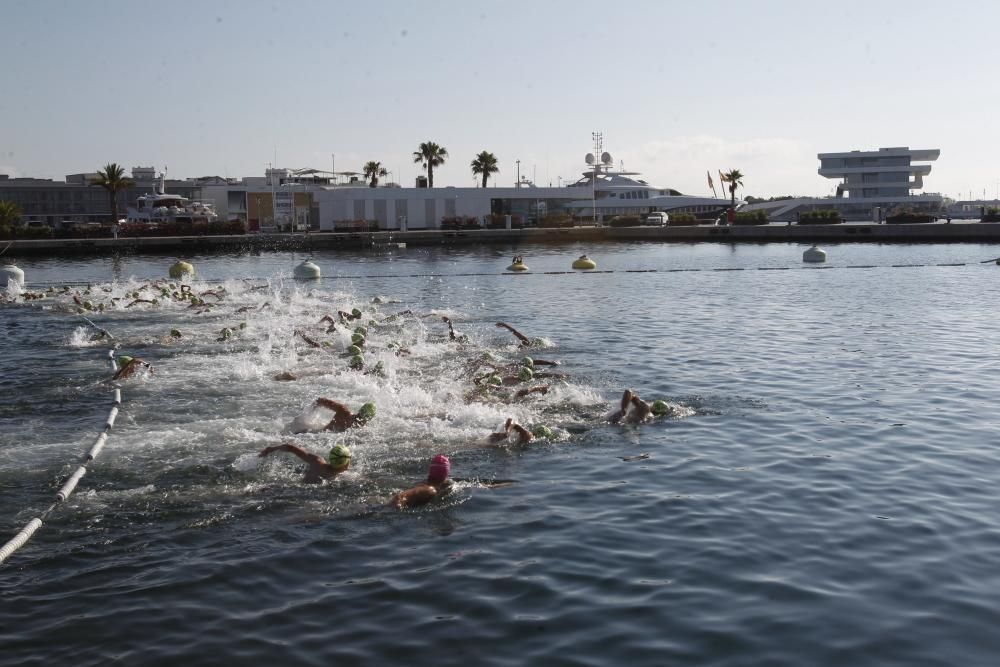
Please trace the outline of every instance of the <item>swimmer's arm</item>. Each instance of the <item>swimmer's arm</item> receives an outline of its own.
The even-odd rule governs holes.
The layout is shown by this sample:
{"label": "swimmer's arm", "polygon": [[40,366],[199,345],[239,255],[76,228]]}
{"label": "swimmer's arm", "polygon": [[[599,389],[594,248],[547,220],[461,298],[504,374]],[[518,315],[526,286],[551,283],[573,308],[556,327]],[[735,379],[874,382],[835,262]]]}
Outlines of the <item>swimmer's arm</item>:
{"label": "swimmer's arm", "polygon": [[651,405],[641,399],[637,396],[633,395],[632,400],[632,405],[635,406],[637,413],[637,418],[641,421],[646,419],[651,414],[652,410]]}
{"label": "swimmer's arm", "polygon": [[523,444],[527,443],[533,440],[533,436],[526,428],[519,424],[514,423],[511,428],[520,435],[520,442]]}
{"label": "swimmer's arm", "polygon": [[316,348],[320,348],[321,346],[320,344],[300,330],[297,330],[293,333],[303,339],[306,343],[312,347]]}
{"label": "swimmer's arm", "polygon": [[531,346],[531,341],[525,336],[508,324],[503,322],[497,322],[496,326],[500,328],[505,328],[517,338],[520,340],[523,346],[527,347]]}
{"label": "swimmer's arm", "polygon": [[260,452],[259,456],[263,458],[276,451],[282,451],[290,453],[296,456],[307,463],[323,466],[327,463],[318,455],[308,452],[293,444],[287,443],[277,446],[270,446],[265,448]]}
{"label": "swimmer's arm", "polygon": [[401,509],[409,507],[413,507],[425,504],[433,500],[438,495],[438,491],[435,487],[428,484],[421,484],[396,494],[389,504],[397,509]]}
{"label": "swimmer's arm", "polygon": [[321,318],[318,323],[323,323],[327,322],[331,323],[335,323],[335,322],[334,318],[330,315],[328,314]]}
{"label": "swimmer's arm", "polygon": [[342,403],[321,397],[316,399],[314,404],[334,411],[338,417],[350,418],[354,417],[352,411]]}
{"label": "swimmer's arm", "polygon": [[515,398],[518,399],[523,398],[531,394],[537,393],[538,394],[547,394],[549,390],[549,386],[539,386],[526,389],[521,389],[515,393]]}

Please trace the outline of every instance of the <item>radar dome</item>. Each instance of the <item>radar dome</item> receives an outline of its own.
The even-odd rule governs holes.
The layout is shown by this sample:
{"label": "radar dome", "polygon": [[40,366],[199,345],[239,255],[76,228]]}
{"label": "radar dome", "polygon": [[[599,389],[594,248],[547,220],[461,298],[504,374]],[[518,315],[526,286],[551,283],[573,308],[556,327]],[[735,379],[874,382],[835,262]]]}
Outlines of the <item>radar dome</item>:
{"label": "radar dome", "polygon": [[604,152],[601,156],[601,162],[605,165],[610,165],[612,162],[612,158],[609,152]]}
{"label": "radar dome", "polygon": [[589,153],[585,156],[585,160],[588,165],[593,165],[595,162],[595,158],[594,154],[590,153]]}

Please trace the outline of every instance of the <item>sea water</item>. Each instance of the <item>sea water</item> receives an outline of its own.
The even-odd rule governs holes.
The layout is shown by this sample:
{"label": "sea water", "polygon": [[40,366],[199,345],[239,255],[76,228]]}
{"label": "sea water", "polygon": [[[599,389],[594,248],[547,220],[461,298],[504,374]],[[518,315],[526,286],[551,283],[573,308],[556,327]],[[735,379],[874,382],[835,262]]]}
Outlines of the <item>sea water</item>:
{"label": "sea water", "polygon": [[[109,345],[80,314],[73,297],[92,303],[86,317],[112,334],[122,353],[150,361],[154,370],[121,383],[123,409],[103,451],[69,500],[51,512],[35,537],[0,568],[0,663],[146,664],[835,665],[993,665],[1000,646],[996,630],[1000,526],[998,428],[1000,330],[994,312],[1000,288],[997,245],[830,246],[824,267],[803,267],[801,246],[611,244],[378,250],[313,254],[326,279],[302,284],[289,277],[303,257],[289,253],[195,256],[200,307],[145,286],[165,277],[171,259],[153,256],[19,261],[38,300],[0,305],[0,542],[44,510],[102,427],[111,403]],[[505,321],[539,343],[528,354],[560,361],[546,394],[509,402],[477,392],[473,380],[489,371],[484,352],[513,365],[526,353],[496,322]],[[399,513],[383,506],[392,494],[420,480],[437,452],[450,455],[457,489],[440,503]],[[261,449],[286,441],[321,455],[341,441],[353,451],[351,469],[325,485],[303,485],[301,462],[285,453],[259,458]],[[357,407],[373,400],[379,414],[361,430],[294,434],[293,419],[327,419],[311,407],[320,395]],[[623,427],[605,422],[626,388],[679,406],[672,416]],[[525,446],[490,447],[484,439],[508,418],[553,429],[554,437]],[[336,315],[356,307],[365,313],[367,369],[382,361],[384,374],[350,371],[344,354],[354,326]],[[586,252],[603,273],[570,273],[571,261]],[[511,276],[503,271],[513,253],[523,255],[531,273]],[[450,340],[445,315],[465,339]]]}

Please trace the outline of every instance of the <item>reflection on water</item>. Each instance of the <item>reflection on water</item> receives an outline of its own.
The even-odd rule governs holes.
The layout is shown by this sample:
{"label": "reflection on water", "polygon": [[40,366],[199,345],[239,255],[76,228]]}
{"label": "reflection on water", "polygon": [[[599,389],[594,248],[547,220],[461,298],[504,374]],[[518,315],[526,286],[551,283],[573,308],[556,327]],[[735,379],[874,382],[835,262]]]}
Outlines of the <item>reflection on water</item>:
{"label": "reflection on water", "polygon": [[[705,246],[518,247],[535,272],[563,270],[584,251],[613,274],[503,276],[511,252],[504,248],[414,249],[385,254],[319,253],[312,257],[330,279],[306,285],[287,278],[300,255],[197,256],[199,304],[143,285],[164,273],[171,260],[155,257],[20,262],[31,282],[94,282],[78,292],[95,321],[118,337],[123,352],[152,362],[155,371],[124,384],[125,408],[107,446],[74,495],[3,569],[0,639],[11,661],[69,658],[87,664],[127,661],[218,664],[220,654],[253,663],[357,663],[456,664],[989,664],[996,652],[989,552],[1000,527],[989,481],[997,474],[998,329],[987,307],[997,299],[996,266],[974,263],[1000,253],[983,245],[826,247],[833,270],[624,273],[634,269],[800,267],[802,246]],[[0,307],[5,354],[0,355],[0,502],[2,535],[11,535],[47,504],[108,413],[106,346],[77,315],[73,295],[59,291],[38,302]],[[534,357],[558,359],[567,378],[532,379],[551,390],[520,401],[476,391],[472,378],[515,368],[525,353],[497,320],[547,343]],[[462,482],[447,501],[401,514],[384,508],[388,496],[424,476],[428,458],[445,451]],[[348,433],[290,433],[287,425],[319,396],[379,406],[375,420]],[[341,440],[353,450],[351,471],[324,485],[302,485],[302,467],[289,455],[256,456],[266,446],[288,441],[322,455]],[[603,422],[627,386],[686,408],[675,417],[622,427]],[[555,432],[527,447],[488,447],[484,438],[508,417]],[[336,312],[364,311],[366,370],[352,371],[345,356],[356,324],[340,322]],[[52,618],[74,618],[51,639]],[[467,339],[453,342],[443,316]]]}

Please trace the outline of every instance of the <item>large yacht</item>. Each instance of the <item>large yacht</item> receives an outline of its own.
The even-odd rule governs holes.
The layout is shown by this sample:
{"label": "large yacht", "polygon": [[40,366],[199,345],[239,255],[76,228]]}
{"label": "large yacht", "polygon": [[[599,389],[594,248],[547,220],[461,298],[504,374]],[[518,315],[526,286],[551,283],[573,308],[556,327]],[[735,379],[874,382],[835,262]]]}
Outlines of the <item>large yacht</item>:
{"label": "large yacht", "polygon": [[694,214],[696,218],[715,220],[731,205],[728,199],[684,195],[676,190],[658,188],[639,178],[640,173],[614,169],[611,154],[603,152],[599,162],[593,153],[588,153],[585,160],[589,167],[578,181],[567,186],[588,192],[584,196],[566,203],[564,209],[578,216],[595,216],[599,220],[619,215],[645,218],[648,214],[657,212]]}
{"label": "large yacht", "polygon": [[127,221],[135,223],[196,222],[215,222],[218,217],[212,203],[197,201],[192,201],[179,195],[165,193],[164,175],[161,174],[154,193],[137,196],[136,207],[128,206]]}

